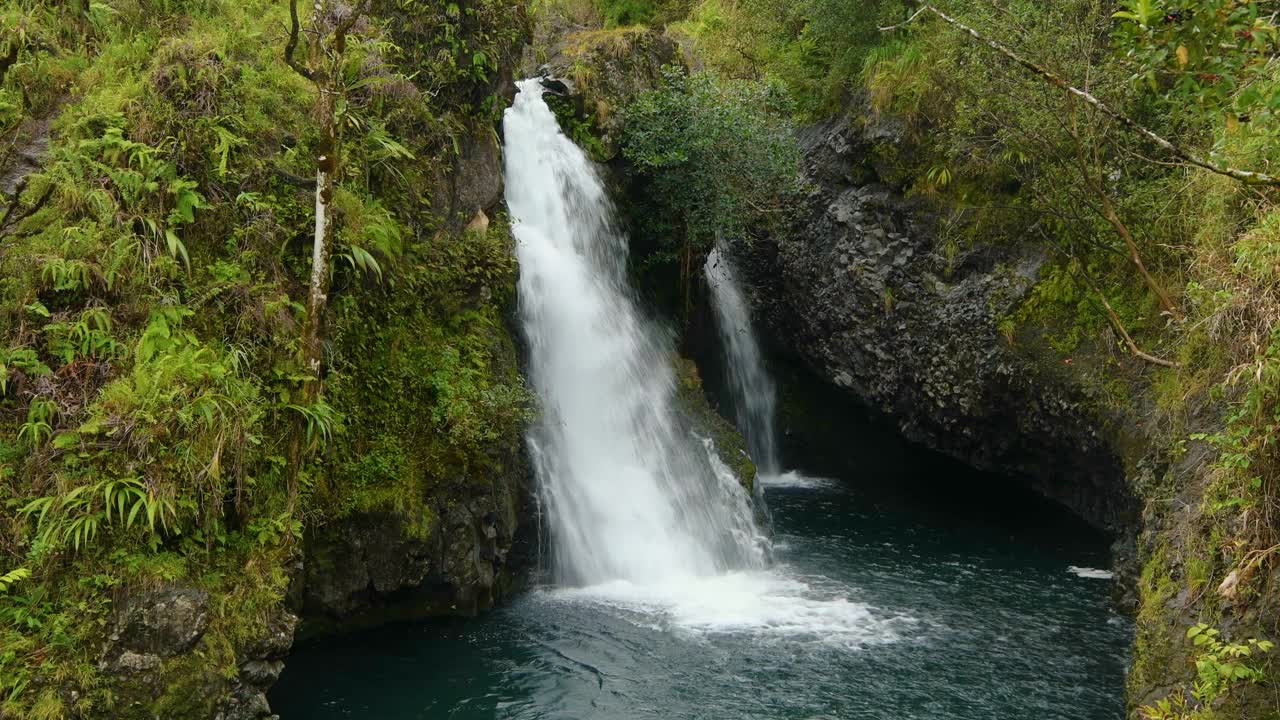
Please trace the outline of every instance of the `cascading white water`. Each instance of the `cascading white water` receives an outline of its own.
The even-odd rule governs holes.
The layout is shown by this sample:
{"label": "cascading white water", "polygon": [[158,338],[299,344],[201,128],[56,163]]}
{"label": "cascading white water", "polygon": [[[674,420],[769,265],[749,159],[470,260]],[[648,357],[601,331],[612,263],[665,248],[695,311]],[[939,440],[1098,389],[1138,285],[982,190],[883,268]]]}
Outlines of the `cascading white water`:
{"label": "cascading white water", "polygon": [[738,427],[745,436],[752,455],[762,475],[769,478],[777,478],[781,472],[775,432],[776,392],[774,384],[766,369],[763,356],[753,330],[748,308],[726,253],[718,245],[708,256],[704,269],[706,278],[711,289],[718,327],[725,354],[726,375],[730,382]]}
{"label": "cascading white water", "polygon": [[539,594],[549,602],[589,603],[649,628],[654,623],[696,635],[745,633],[762,639],[784,637],[855,647],[891,642],[912,622],[902,616],[884,617],[849,597],[849,589],[822,576],[806,576],[767,561],[767,544],[755,525],[751,500],[717,455],[713,444],[683,428],[674,409],[671,337],[644,319],[625,280],[626,239],[614,226],[612,205],[587,156],[561,133],[536,81],[524,81],[504,120],[506,193],[521,270],[519,288],[521,317],[530,348],[529,374],[543,414],[529,434],[555,582],[560,587]]}
{"label": "cascading white water", "polygon": [[530,347],[530,377],[544,414],[530,436],[547,518],[555,577],[562,584],[591,585],[618,580],[641,584],[666,581],[676,577],[703,577],[762,566],[763,560],[747,494],[714,466],[700,442],[676,420],[670,339],[642,317],[625,279],[626,239],[614,226],[612,205],[586,154],[560,132],[555,116],[542,99],[538,80],[520,82],[520,93],[504,118],[506,191],[521,270],[519,287],[521,318]]}

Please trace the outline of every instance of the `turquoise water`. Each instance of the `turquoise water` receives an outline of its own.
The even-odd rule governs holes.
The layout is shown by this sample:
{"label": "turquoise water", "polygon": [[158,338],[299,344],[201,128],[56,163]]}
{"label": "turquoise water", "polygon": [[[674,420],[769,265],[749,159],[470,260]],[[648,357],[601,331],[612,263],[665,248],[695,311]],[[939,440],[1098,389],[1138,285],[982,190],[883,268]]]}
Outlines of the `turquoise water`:
{"label": "turquoise water", "polygon": [[[318,642],[297,649],[271,699],[283,720],[484,718],[763,719],[1109,720],[1123,718],[1123,680],[1132,627],[1109,609],[1110,580],[1081,577],[1070,567],[1107,567],[1107,539],[1035,497],[888,441],[858,482],[786,476],[766,490],[776,528],[776,570],[766,578],[731,578],[691,590],[692,597],[637,597],[636,589],[583,591],[535,590],[481,619],[403,625]],[[737,583],[750,584],[758,603],[780,598],[777,608],[743,607]],[[799,603],[785,586],[773,595],[767,583],[802,585],[809,600]]]}

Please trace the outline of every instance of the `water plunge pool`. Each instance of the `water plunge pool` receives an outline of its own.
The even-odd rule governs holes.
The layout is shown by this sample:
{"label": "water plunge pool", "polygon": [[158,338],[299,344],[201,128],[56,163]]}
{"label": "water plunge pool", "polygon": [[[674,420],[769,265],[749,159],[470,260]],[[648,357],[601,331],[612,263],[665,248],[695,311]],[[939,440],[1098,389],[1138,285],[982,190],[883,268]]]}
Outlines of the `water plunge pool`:
{"label": "water plunge pool", "polygon": [[[777,570],[754,578],[747,574],[646,591],[621,586],[576,590],[535,590],[483,618],[396,626],[316,642],[297,649],[271,699],[282,720],[487,718],[750,719],[982,720],[1005,719],[1119,720],[1124,717],[1123,684],[1132,627],[1110,607],[1111,582],[1081,569],[1108,567],[1107,539],[1063,511],[1019,489],[998,484],[975,492],[974,474],[882,437],[861,452],[876,452],[875,472],[853,480],[824,480],[791,473],[766,486],[776,528]],[[767,607],[743,606],[752,597],[762,598]]]}

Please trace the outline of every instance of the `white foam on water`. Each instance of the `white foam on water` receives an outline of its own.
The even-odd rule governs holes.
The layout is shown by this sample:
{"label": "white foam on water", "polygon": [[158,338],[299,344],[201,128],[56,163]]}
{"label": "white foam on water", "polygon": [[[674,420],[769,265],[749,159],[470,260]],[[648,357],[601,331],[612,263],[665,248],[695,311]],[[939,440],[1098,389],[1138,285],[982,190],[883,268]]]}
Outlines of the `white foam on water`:
{"label": "white foam on water", "polygon": [[663,629],[690,636],[713,639],[717,636],[748,634],[763,640],[804,641],[847,648],[859,648],[898,642],[916,623],[912,618],[879,610],[850,598],[847,589],[822,578],[791,575],[782,570],[734,572],[710,577],[676,577],[660,583],[638,584],[624,579],[580,588],[568,588],[545,591],[546,600],[589,604],[611,612],[638,626]]}
{"label": "white foam on water", "polygon": [[805,475],[798,471],[790,471],[777,475],[770,475],[760,474],[759,481],[767,488],[792,489],[819,489],[835,487],[839,482],[833,479]]}
{"label": "white foam on water", "polygon": [[1110,580],[1114,578],[1114,573],[1110,571],[1084,567],[1070,566],[1067,571],[1081,578],[1089,579]]}

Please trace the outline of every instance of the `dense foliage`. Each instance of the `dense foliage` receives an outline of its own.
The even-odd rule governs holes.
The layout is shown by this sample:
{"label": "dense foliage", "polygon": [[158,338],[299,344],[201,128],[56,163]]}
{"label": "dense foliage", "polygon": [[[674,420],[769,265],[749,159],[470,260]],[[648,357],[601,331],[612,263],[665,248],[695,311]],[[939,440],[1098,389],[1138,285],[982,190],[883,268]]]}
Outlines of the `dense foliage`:
{"label": "dense foliage", "polygon": [[845,2],[835,0],[703,0],[676,29],[691,38],[699,58],[728,78],[774,78],[789,87],[802,117],[811,118],[835,111],[857,86],[857,75],[866,53],[880,41],[876,25],[883,6],[893,4],[876,0]]}
{"label": "dense foliage", "polygon": [[645,232],[661,239],[654,261],[683,263],[686,275],[722,236],[740,236],[750,228],[768,225],[781,213],[798,180],[798,150],[786,117],[788,101],[781,87],[753,81],[722,81],[707,72],[690,76],[675,68],[668,68],[663,86],[640,94],[625,110],[626,133],[623,139],[623,154],[644,184],[642,195],[655,207]]}
{"label": "dense foliage", "polygon": [[[315,87],[283,62],[289,5],[279,2],[110,0],[84,4],[10,0],[0,7],[0,503],[0,718],[100,717],[109,712],[174,717],[204,717],[216,696],[191,690],[205,674],[235,676],[237,652],[257,638],[281,604],[303,531],[358,509],[394,510],[429,524],[424,489],[495,462],[488,440],[517,437],[527,402],[500,313],[515,277],[504,223],[460,230],[476,208],[454,207],[449,171],[465,146],[493,142],[497,79],[525,34],[522,6],[506,3],[378,2],[353,25],[339,59],[341,145],[337,176],[327,393],[304,401],[298,347],[311,249],[318,128]],[[156,671],[168,689],[158,698],[121,697],[98,662],[117,600],[172,584],[201,588],[217,598],[211,623],[193,659],[175,658]]]}

